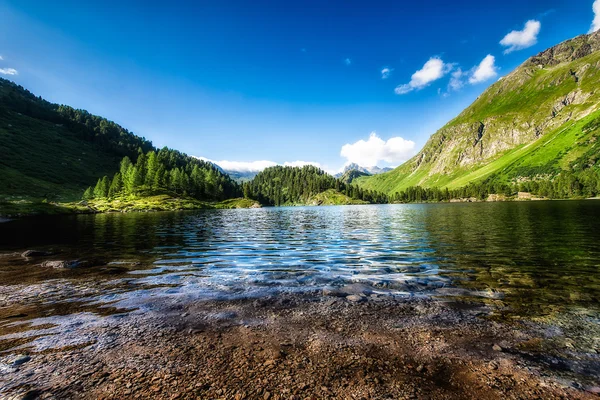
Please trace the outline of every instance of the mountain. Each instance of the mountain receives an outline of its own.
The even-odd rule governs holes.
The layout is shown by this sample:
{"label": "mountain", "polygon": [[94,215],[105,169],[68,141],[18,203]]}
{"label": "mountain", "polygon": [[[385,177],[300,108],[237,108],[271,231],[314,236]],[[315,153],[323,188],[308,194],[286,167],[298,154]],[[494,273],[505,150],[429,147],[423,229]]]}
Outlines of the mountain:
{"label": "mountain", "polygon": [[244,171],[226,170],[222,169],[223,172],[227,174],[235,181],[239,183],[241,183],[249,181],[253,179],[259,172],[260,171]]}
{"label": "mountain", "polygon": [[237,183],[241,183],[249,181],[253,179],[260,171],[245,171],[231,170],[225,169],[216,163],[208,159],[201,157],[193,157],[211,164],[222,173],[227,175]]}
{"label": "mountain", "polygon": [[340,178],[348,172],[353,170],[358,171],[366,175],[375,175],[393,170],[393,168],[385,167],[382,168],[377,166],[367,167],[363,167],[355,163],[350,163],[344,167],[343,171],[339,173],[335,174],[335,177]]}
{"label": "mountain", "polygon": [[547,180],[552,180],[560,174],[598,174],[600,149],[600,31],[566,41],[532,57],[512,72],[492,85],[459,115],[434,134],[416,156],[392,171],[375,176],[358,178],[355,182],[364,188],[391,194],[413,186],[459,188],[473,182],[487,181],[502,184]]}
{"label": "mountain", "polygon": [[372,166],[374,167],[370,167],[366,168],[367,172],[371,174],[372,175],[377,175],[383,173],[388,172],[393,170],[393,168],[388,167],[384,167]]}
{"label": "mountain", "polygon": [[[219,199],[239,194],[240,187],[209,163],[195,159],[177,151],[168,149],[155,149],[151,142],[104,118],[67,106],[50,103],[34,95],[22,87],[10,81],[0,78],[0,200],[26,197],[33,198],[46,198],[50,200],[71,200],[80,199],[86,187],[96,184],[100,192],[105,191],[106,182],[99,179],[105,177],[107,181],[122,169],[121,162],[125,156],[137,167],[136,174],[145,172],[147,166],[142,161],[151,153],[156,153],[160,166],[167,172],[177,175],[176,189],[187,190],[193,168],[197,166],[197,181],[203,185],[201,198]],[[162,188],[173,184],[171,176],[165,177],[159,183]],[[143,187],[141,175],[134,178]]]}
{"label": "mountain", "polygon": [[352,169],[347,171],[346,171],[341,175],[338,174],[339,176],[338,179],[347,184],[351,183],[356,179],[363,176],[371,176],[371,174],[356,169]]}

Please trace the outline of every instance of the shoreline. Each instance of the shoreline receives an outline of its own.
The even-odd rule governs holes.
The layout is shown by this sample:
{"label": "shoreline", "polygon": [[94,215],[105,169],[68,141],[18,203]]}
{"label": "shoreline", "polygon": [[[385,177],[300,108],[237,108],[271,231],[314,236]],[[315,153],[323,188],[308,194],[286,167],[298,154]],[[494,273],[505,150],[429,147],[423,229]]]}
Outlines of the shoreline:
{"label": "shoreline", "polygon": [[[600,390],[597,376],[578,379],[563,366],[575,362],[569,359],[569,351],[548,352],[544,349],[543,326],[494,321],[492,309],[481,304],[420,298],[396,299],[380,295],[354,299],[326,296],[279,295],[275,297],[232,300],[208,300],[185,304],[176,301],[160,304],[155,311],[109,316],[113,321],[84,329],[81,333],[89,342],[83,345],[36,352],[21,350],[29,359],[0,377],[0,393],[14,399],[37,395],[41,398],[68,398],[97,399],[145,398],[184,399],[188,398],[263,399],[346,398],[352,399],[421,398],[558,398],[593,399]],[[0,367],[10,360],[19,355],[0,351]],[[580,363],[582,355],[570,355]]]}
{"label": "shoreline", "polygon": [[[453,201],[430,201],[405,203],[361,204],[341,204],[337,205],[323,204],[295,204],[275,206],[260,205],[257,201],[249,199],[230,199],[219,202],[207,203],[201,202],[196,206],[191,207],[171,208],[163,208],[159,207],[144,209],[119,209],[115,208],[97,209],[78,203],[52,203],[30,202],[33,206],[30,207],[26,205],[18,212],[2,212],[2,203],[0,203],[0,224],[21,218],[27,218],[39,216],[62,215],[92,214],[113,213],[134,213],[157,212],[188,211],[192,211],[204,209],[240,209],[290,207],[318,207],[368,205],[437,204],[490,203],[517,203],[559,201],[569,201],[600,200],[600,197],[585,198],[581,198],[553,199],[546,198],[540,199],[521,199],[485,200],[457,199]],[[253,204],[246,206],[240,206],[237,202],[241,200],[246,201]],[[41,210],[38,204],[43,204]]]}

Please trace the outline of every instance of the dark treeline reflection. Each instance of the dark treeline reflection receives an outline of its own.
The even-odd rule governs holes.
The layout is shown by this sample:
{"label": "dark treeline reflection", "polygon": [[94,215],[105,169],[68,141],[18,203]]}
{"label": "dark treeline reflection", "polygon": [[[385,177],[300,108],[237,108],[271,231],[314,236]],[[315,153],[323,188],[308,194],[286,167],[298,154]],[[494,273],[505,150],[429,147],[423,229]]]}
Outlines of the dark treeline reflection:
{"label": "dark treeline reflection", "polygon": [[446,274],[452,278],[455,284],[471,289],[481,290],[493,295],[494,291],[501,293],[500,302],[510,307],[509,313],[530,314],[545,314],[569,307],[597,307],[600,302],[600,204],[591,201],[563,202],[535,202],[506,204],[488,203],[470,205],[462,204],[454,207],[431,205],[424,217],[431,241],[431,246],[436,249],[436,254],[446,259]]}
{"label": "dark treeline reflection", "polygon": [[[584,308],[597,310],[600,303],[600,201],[556,201],[550,202],[390,205],[327,207],[290,207],[249,210],[210,210],[170,213],[108,214],[26,219],[0,224],[0,253],[37,249],[56,251],[58,259],[95,258],[107,261],[140,261],[140,270],[158,266],[157,276],[149,281],[189,287],[195,293],[238,293],[289,290],[321,292],[325,286],[341,286],[357,283],[378,292],[396,294],[419,293],[439,296],[456,295],[492,302],[511,315],[545,315],[560,310]],[[4,276],[16,282],[24,278],[24,266],[5,265]],[[31,280],[51,279],[32,265]]]}
{"label": "dark treeline reflection", "polygon": [[[0,251],[9,251],[29,249],[51,250],[64,257],[82,258],[89,257],[100,257],[109,259],[134,259],[144,261],[154,260],[153,250],[158,248],[183,246],[184,238],[179,227],[189,217],[184,213],[149,213],[109,214],[82,215],[66,217],[62,216],[39,218],[31,218],[0,224]],[[198,235],[203,231],[198,230]]]}

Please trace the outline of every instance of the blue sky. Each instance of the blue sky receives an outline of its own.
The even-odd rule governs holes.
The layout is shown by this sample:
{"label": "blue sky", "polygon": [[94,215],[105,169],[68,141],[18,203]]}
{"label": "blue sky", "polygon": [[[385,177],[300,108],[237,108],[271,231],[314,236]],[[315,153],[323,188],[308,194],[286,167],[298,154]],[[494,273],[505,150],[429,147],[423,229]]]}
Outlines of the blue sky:
{"label": "blue sky", "polygon": [[0,0],[0,73],[49,100],[82,108],[113,120],[160,146],[166,145],[197,156],[238,162],[237,168],[247,168],[252,161],[268,161],[272,163],[314,162],[333,172],[352,160],[364,164],[397,165],[419,149],[433,132],[471,103],[486,87],[536,53],[566,39],[588,32],[594,19],[593,0],[506,0],[499,2],[430,0],[421,2],[389,1],[194,1],[70,1]]}

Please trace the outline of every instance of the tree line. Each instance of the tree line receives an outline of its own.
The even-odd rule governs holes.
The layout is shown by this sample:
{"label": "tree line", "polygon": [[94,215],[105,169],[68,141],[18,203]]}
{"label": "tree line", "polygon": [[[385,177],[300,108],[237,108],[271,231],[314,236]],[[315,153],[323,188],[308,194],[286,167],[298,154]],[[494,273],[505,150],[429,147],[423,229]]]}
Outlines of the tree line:
{"label": "tree line", "polygon": [[87,188],[83,195],[83,200],[109,198],[124,194],[137,194],[143,191],[155,192],[167,190],[178,195],[188,196],[201,200],[214,200],[218,201],[241,196],[241,188],[232,179],[217,168],[214,164],[206,162],[165,147],[157,151],[150,151],[145,154],[140,147],[135,163],[126,155],[121,161],[119,170],[110,179],[107,175],[99,179],[94,187]]}
{"label": "tree line", "polygon": [[492,194],[503,195],[507,197],[514,196],[519,192],[526,192],[550,199],[565,199],[582,197],[586,198],[600,196],[600,171],[590,168],[578,172],[564,171],[552,178],[551,177],[524,180],[519,182],[505,183],[492,176],[480,182],[473,182],[458,189],[410,187],[405,189],[390,196],[390,202],[395,203],[430,202],[441,202],[456,199],[474,198],[480,200],[485,200]]}
{"label": "tree line", "polygon": [[362,200],[371,203],[388,203],[388,197],[382,193],[363,189],[355,185],[350,185],[326,173],[317,167],[308,165],[301,168],[278,166],[268,168],[259,173],[249,182],[242,183],[244,196],[258,201],[262,204],[276,206],[291,204],[304,204],[313,196],[329,189],[334,189],[354,199]]}
{"label": "tree line", "polygon": [[87,111],[49,102],[35,95],[23,87],[0,77],[0,113],[11,111],[57,125],[64,126],[79,138],[95,144],[119,157],[129,156],[131,160],[137,157],[137,152],[140,147],[144,153],[154,149],[151,141],[136,135],[114,122],[92,114]]}

